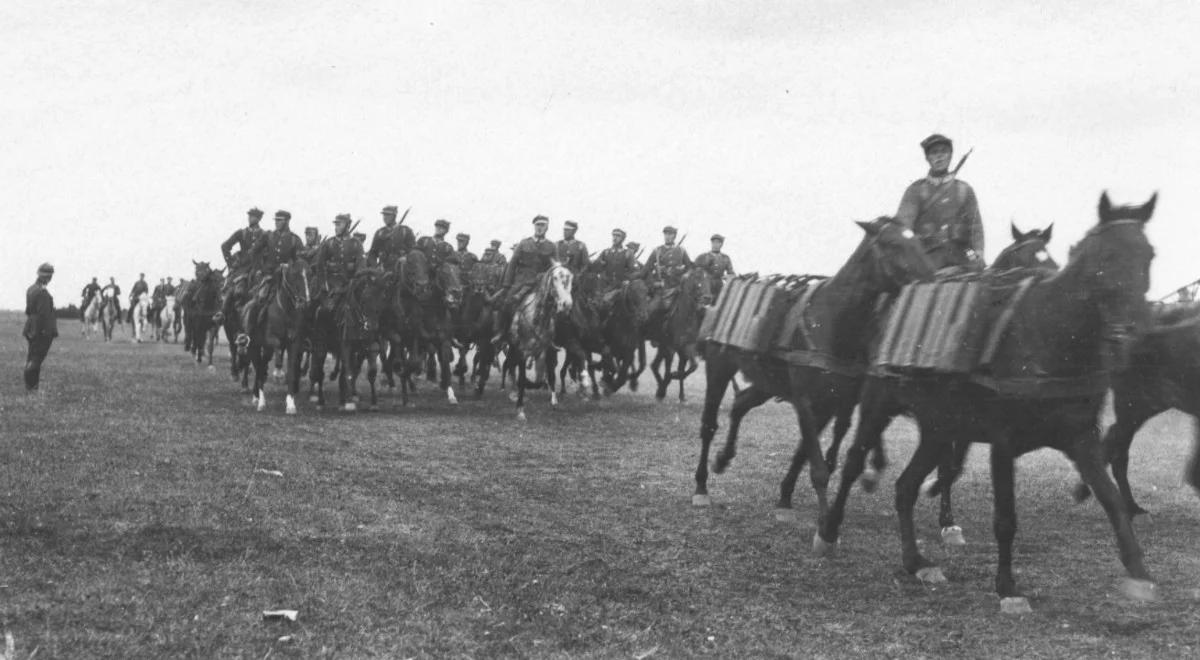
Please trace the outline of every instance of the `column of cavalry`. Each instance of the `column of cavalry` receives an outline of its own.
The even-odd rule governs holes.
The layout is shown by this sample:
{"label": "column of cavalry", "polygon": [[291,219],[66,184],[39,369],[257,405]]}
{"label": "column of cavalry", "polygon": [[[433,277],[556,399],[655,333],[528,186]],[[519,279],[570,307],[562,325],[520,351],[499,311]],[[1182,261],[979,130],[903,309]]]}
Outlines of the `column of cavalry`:
{"label": "column of cavalry", "polygon": [[469,234],[457,234],[457,249],[446,240],[451,223],[437,219],[432,235],[418,236],[405,222],[409,212],[388,205],[381,211],[383,222],[368,242],[347,213],[334,218],[334,235],[322,240],[316,227],[308,227],[304,240],[291,231],[289,211],[276,212],[273,231],[259,228],[263,212],[250,209],[246,223],[221,244],[225,268],[194,260],[195,273],[182,300],[186,350],[211,369],[216,336],[223,331],[230,346],[230,373],[261,411],[267,407],[265,385],[271,372],[285,384],[285,412],[296,414],[302,373],[308,373],[310,402],[324,406],[327,355],[335,358],[329,377],[338,381],[339,406],[346,411],[358,408],[358,378],[365,370],[371,410],[379,406],[377,378],[381,371],[390,390],[399,386],[399,403],[404,406],[422,374],[436,383],[450,404],[458,403],[454,387],[466,388],[468,372],[477,397],[483,394],[493,366],[500,366],[502,390],[511,378],[518,419],[525,419],[524,400],[527,389],[548,389],[552,406],[565,391],[567,375],[577,382],[581,396],[612,393],[627,384],[634,391],[647,364],[646,341],[657,350],[650,364],[661,400],[673,380],[681,382],[698,368],[697,336],[701,317],[733,266],[721,249],[725,238],[714,234],[711,250],[692,262],[672,226],[663,228],[664,241],[643,260],[639,244],[625,242],[626,232],[614,228],[611,246],[594,254],[576,237],[577,222],[563,222],[561,241],[546,238],[550,220],[540,214],[532,220],[532,234],[515,244],[508,259],[495,239],[479,258],[469,250]]}

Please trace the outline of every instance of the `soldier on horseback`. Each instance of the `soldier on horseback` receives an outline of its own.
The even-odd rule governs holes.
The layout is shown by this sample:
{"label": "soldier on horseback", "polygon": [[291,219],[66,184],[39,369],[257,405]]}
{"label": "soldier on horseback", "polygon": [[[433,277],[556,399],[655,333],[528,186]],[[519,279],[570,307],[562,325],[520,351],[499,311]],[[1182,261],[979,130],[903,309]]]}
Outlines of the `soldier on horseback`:
{"label": "soldier on horseback", "polygon": [[516,247],[511,261],[507,265],[504,275],[503,288],[495,294],[495,299],[501,301],[499,313],[495,315],[496,321],[494,343],[501,341],[511,323],[515,308],[524,297],[533,290],[540,275],[550,269],[557,252],[556,246],[545,237],[549,222],[547,217],[539,215],[533,219],[534,235],[523,239]]}
{"label": "soldier on horseback", "polygon": [[98,277],[93,277],[90,283],[86,285],[81,292],[81,296],[82,300],[80,308],[80,314],[81,320],[86,320],[86,311],[91,301],[101,292],[101,287],[98,283]]}
{"label": "soldier on horseback", "polygon": [[977,200],[971,185],[956,178],[958,168],[949,170],[953,149],[952,141],[944,135],[932,134],[920,143],[930,167],[928,175],[910,184],[904,193],[895,218],[914,231],[939,267],[959,267],[974,271],[983,270],[984,233]]}
{"label": "soldier on horseback", "polygon": [[458,263],[458,256],[453,247],[444,239],[450,228],[450,222],[444,219],[438,219],[435,223],[435,232],[433,236],[423,236],[417,242],[416,247],[424,252],[429,259],[431,271],[436,271],[443,262]]}
{"label": "soldier on horseback", "polygon": [[366,266],[361,243],[350,235],[351,218],[349,214],[340,214],[334,219],[335,235],[326,239],[321,245],[314,269],[323,276],[329,293],[322,303],[322,308],[331,312],[341,301],[352,277]]}
{"label": "soldier on horseback", "polygon": [[139,297],[149,292],[149,286],[145,279],[144,273],[139,273],[139,278],[131,288],[129,308],[127,314],[127,319],[132,325],[133,321],[132,315],[134,308]]}
{"label": "soldier on horseback", "polygon": [[166,282],[165,278],[160,278],[160,282],[155,287],[151,295],[151,301],[149,319],[153,325],[157,326],[159,321],[159,314],[165,303],[165,295]]}
{"label": "soldier on horseback", "polygon": [[714,298],[718,295],[723,287],[725,275],[732,276],[736,274],[733,269],[731,260],[728,255],[721,252],[725,238],[719,234],[713,234],[711,238],[711,251],[696,257],[695,265],[705,270],[709,275],[713,283],[713,294]]}
{"label": "soldier on horseback", "polygon": [[458,233],[455,238],[458,245],[456,253],[462,277],[464,281],[470,281],[471,270],[480,259],[473,252],[469,251],[468,246],[471,238],[469,234],[465,233]]}
{"label": "soldier on horseback", "polygon": [[650,315],[669,310],[677,294],[682,275],[692,265],[692,261],[683,248],[674,242],[678,231],[672,225],[663,228],[664,243],[653,250],[640,274],[647,281],[651,297],[648,308]]}
{"label": "soldier on horseback", "polygon": [[301,258],[311,264],[315,262],[316,256],[320,246],[321,240],[318,227],[313,226],[305,227],[305,245],[301,252]]}
{"label": "soldier on horseback", "polygon": [[[235,302],[230,294],[236,287],[250,277],[253,265],[250,259],[250,250],[265,232],[259,225],[263,214],[259,208],[252,208],[248,211],[247,226],[238,229],[225,241],[221,243],[221,251],[229,270],[221,294],[223,301],[222,313],[227,319],[233,315]],[[239,251],[236,255],[231,252],[235,245],[239,246]]]}
{"label": "soldier on horseback", "polygon": [[123,316],[121,312],[119,295],[121,294],[121,289],[115,282],[115,277],[110,276],[110,282],[103,287],[99,293],[101,300],[107,297],[111,297],[114,303],[116,310],[116,319],[118,324],[123,324]]}
{"label": "soldier on horseback", "polygon": [[[640,260],[641,244],[635,241],[631,241],[626,244],[627,250],[633,259],[635,273],[639,273],[644,266]],[[636,277],[636,274],[631,277]]]}
{"label": "soldier on horseback", "polygon": [[563,239],[557,242],[556,249],[559,261],[576,276],[583,272],[589,264],[589,257],[586,244],[576,239],[575,235],[579,225],[575,221],[567,220],[563,226]]}
{"label": "soldier on horseback", "polygon": [[373,236],[370,248],[367,254],[366,263],[371,266],[380,265],[387,271],[395,270],[399,259],[407,255],[416,246],[416,239],[412,229],[402,224],[397,224],[397,207],[393,205],[383,207],[382,212],[384,226],[378,229]]}
{"label": "soldier on horseback", "polygon": [[248,300],[242,310],[242,330],[237,338],[240,344],[256,326],[260,316],[259,311],[265,309],[265,304],[276,287],[276,273],[281,265],[290,263],[301,256],[304,246],[302,240],[289,228],[291,213],[285,210],[280,210],[274,215],[275,229],[260,236],[251,248],[248,256],[257,271],[257,280]]}
{"label": "soldier on horseback", "polygon": [[490,241],[489,247],[485,249],[480,259],[480,263],[493,264],[500,267],[507,266],[507,258],[499,251],[502,244],[500,240],[494,239]]}
{"label": "soldier on horseback", "polygon": [[599,269],[607,289],[612,289],[618,287],[631,278],[637,273],[637,265],[633,253],[623,245],[627,233],[618,227],[612,230],[612,246],[603,250],[597,257],[595,263]]}

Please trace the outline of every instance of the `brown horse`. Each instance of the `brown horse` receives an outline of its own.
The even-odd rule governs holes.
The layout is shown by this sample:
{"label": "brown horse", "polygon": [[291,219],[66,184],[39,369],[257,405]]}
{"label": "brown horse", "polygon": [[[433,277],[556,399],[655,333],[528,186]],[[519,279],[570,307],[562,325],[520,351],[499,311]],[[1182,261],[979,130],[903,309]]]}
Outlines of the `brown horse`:
{"label": "brown horse", "polygon": [[212,270],[208,262],[197,262],[193,260],[195,267],[194,288],[190,295],[187,312],[188,334],[191,343],[190,347],[197,364],[202,364],[207,355],[207,368],[213,370],[212,357],[218,325],[214,317],[221,311],[221,290],[223,282],[223,270]]}
{"label": "brown horse", "polygon": [[[1125,592],[1136,598],[1150,597],[1153,587],[1131,524],[1131,514],[1105,469],[1097,423],[1107,393],[1107,375],[1124,371],[1130,365],[1130,348],[1148,320],[1145,300],[1153,251],[1145,236],[1144,225],[1153,214],[1156,196],[1142,206],[1114,207],[1105,193],[1099,202],[1099,222],[1076,246],[1066,268],[1032,286],[1013,308],[1010,321],[986,370],[966,376],[914,376],[897,380],[893,391],[916,419],[921,430],[918,447],[896,484],[896,502],[905,570],[927,581],[946,581],[939,568],[919,553],[911,512],[922,481],[949,451],[960,455],[959,445],[976,441],[990,443],[998,561],[995,587],[1009,611],[1029,608],[1018,592],[1012,573],[1012,544],[1016,530],[1013,462],[1024,453],[1043,447],[1057,448],[1071,459],[1108,514],[1129,577]],[[819,552],[827,551],[836,540],[841,511],[820,525],[813,546]]]}
{"label": "brown horse", "polygon": [[[702,268],[693,266],[682,275],[677,296],[661,320],[655,314],[648,319],[644,328],[644,337],[656,345],[656,353],[650,367],[657,383],[656,398],[663,401],[672,380],[678,381],[678,401],[685,402],[684,380],[698,368],[699,351],[698,346],[699,327],[706,307],[713,303],[713,283],[710,274]],[[672,364],[678,357],[678,371],[672,371]]]}

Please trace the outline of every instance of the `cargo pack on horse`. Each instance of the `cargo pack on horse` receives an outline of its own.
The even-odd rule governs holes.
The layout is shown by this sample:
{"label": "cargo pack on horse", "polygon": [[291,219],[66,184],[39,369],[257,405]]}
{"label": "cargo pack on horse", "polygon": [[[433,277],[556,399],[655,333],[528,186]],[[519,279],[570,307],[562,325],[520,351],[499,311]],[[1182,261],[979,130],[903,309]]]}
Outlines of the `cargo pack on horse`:
{"label": "cargo pack on horse", "polygon": [[[998,564],[994,585],[1009,611],[1029,608],[1016,587],[1012,572],[1012,543],[1016,532],[1014,464],[1017,457],[1039,448],[1056,448],[1067,456],[1104,507],[1117,540],[1121,560],[1127,571],[1126,594],[1137,599],[1152,597],[1153,589],[1131,521],[1131,513],[1105,469],[1097,422],[1106,398],[1109,377],[1130,367],[1130,351],[1149,319],[1145,300],[1153,251],[1143,229],[1153,213],[1156,197],[1140,207],[1114,207],[1104,193],[1098,208],[1099,221],[1074,248],[1064,269],[1025,288],[1008,305],[983,308],[985,333],[977,351],[958,352],[971,358],[955,371],[901,369],[911,357],[918,364],[927,356],[926,342],[914,349],[889,341],[890,336],[928,338],[944,331],[957,318],[931,317],[921,332],[891,331],[913,315],[900,313],[917,307],[897,302],[880,346],[878,364],[898,375],[894,392],[915,417],[921,430],[918,447],[895,485],[905,570],[926,580],[945,581],[941,571],[918,551],[911,511],[922,481],[948,451],[960,454],[959,445],[972,442],[990,443]],[[836,524],[821,525],[813,546],[823,552],[838,538]]]}
{"label": "cargo pack on horse", "polygon": [[740,421],[748,411],[776,396],[789,401],[797,414],[801,436],[780,489],[779,509],[790,509],[796,480],[806,461],[810,463],[810,476],[819,501],[819,520],[823,520],[826,507],[825,493],[829,472],[818,441],[821,431],[833,417],[847,418],[855,406],[866,371],[870,343],[876,333],[879,299],[898,290],[908,282],[931,279],[935,270],[914,233],[892,218],[882,217],[870,222],[858,222],[865,235],[846,263],[831,279],[813,276],[774,277],[761,282],[753,276],[738,277],[726,284],[721,299],[704,322],[706,390],[700,430],[701,448],[692,503],[703,506],[710,503],[707,489],[709,448],[717,428],[717,414],[728,385],[740,370],[751,384],[736,395],[730,413],[726,443],[714,459],[713,470],[720,473],[735,456]]}
{"label": "cargo pack on horse", "polygon": [[312,313],[309,267],[305,260],[299,259],[280,266],[276,285],[267,305],[265,322],[257,325],[250,334],[249,353],[252,357],[255,374],[253,393],[255,405],[260,412],[266,408],[266,397],[263,389],[272,357],[276,353],[285,354],[286,360],[285,384],[287,388],[285,410],[287,414],[297,414],[295,399],[299,389],[303,343],[306,337]]}
{"label": "cargo pack on horse", "polygon": [[208,368],[213,369],[212,356],[218,325],[214,318],[221,310],[221,299],[220,294],[223,283],[223,270],[213,270],[207,262],[192,261],[195,266],[195,277],[189,297],[189,304],[186,311],[189,337],[192,351],[198,364],[202,363],[207,355]]}
{"label": "cargo pack on horse", "polygon": [[[705,307],[713,303],[711,276],[702,268],[692,266],[682,274],[673,302],[664,308],[664,315],[650,314],[644,328],[644,336],[656,346],[656,353],[650,367],[657,383],[656,398],[660,400],[664,399],[671,381],[679,381],[679,402],[685,401],[684,380],[698,368],[698,332]],[[678,357],[678,371],[672,371],[673,360]]]}
{"label": "cargo pack on horse", "polygon": [[[526,419],[524,408],[525,390],[548,387],[552,405],[558,405],[557,394],[554,390],[554,371],[557,361],[557,352],[553,345],[557,317],[571,309],[573,302],[571,291],[573,278],[572,272],[556,260],[552,260],[550,268],[538,276],[533,290],[524,296],[518,303],[506,333],[508,356],[516,366],[516,404],[518,420]],[[529,381],[527,372],[531,367],[534,371],[534,379]]]}
{"label": "cargo pack on horse", "polygon": [[[1200,492],[1200,360],[1200,304],[1193,302],[1165,304],[1151,307],[1151,324],[1146,333],[1131,349],[1131,365],[1127,371],[1112,374],[1114,423],[1108,427],[1103,440],[1105,455],[1120,492],[1131,514],[1147,513],[1134,499],[1128,479],[1130,451],[1134,435],[1150,419],[1164,411],[1176,409],[1192,416],[1196,437],[1184,474],[1184,482]],[[1091,493],[1082,483],[1075,492],[1080,500]]]}

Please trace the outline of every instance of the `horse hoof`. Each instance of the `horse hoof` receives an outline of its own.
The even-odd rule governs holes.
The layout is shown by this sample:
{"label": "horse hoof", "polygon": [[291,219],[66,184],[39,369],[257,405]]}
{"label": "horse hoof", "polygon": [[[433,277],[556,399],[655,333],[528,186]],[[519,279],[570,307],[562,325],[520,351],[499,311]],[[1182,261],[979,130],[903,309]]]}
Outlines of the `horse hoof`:
{"label": "horse hoof", "polygon": [[814,556],[819,557],[830,557],[835,553],[837,546],[837,542],[828,542],[823,539],[819,533],[814,533],[812,544]]}
{"label": "horse hoof", "polygon": [[1081,482],[1076,484],[1072,491],[1072,497],[1077,504],[1087,500],[1091,493],[1090,488],[1085,484]]}
{"label": "horse hoof", "polygon": [[518,395],[514,392],[510,392],[508,395],[510,402],[514,402],[515,403],[518,399]]}
{"label": "horse hoof", "polygon": [[256,410],[259,412],[265,411],[266,407],[265,397],[264,399],[258,399],[256,406]]}
{"label": "horse hoof", "polygon": [[355,412],[357,408],[355,402],[349,402],[343,405],[343,410],[346,412]]}
{"label": "horse hoof", "polygon": [[874,492],[878,485],[879,477],[879,473],[873,468],[867,468],[862,473],[859,480],[862,488],[865,492],[870,493]]}
{"label": "horse hoof", "polygon": [[966,542],[961,527],[957,525],[950,525],[952,526],[943,527],[941,531],[941,536],[943,544],[949,546],[965,546]]}
{"label": "horse hoof", "polygon": [[796,521],[797,515],[793,508],[776,508],[773,513],[774,517],[777,522],[784,522],[784,523]]}
{"label": "horse hoof", "polygon": [[287,415],[296,415],[297,413],[297,409],[293,406],[287,408],[285,412],[286,412]]}
{"label": "horse hoof", "polygon": [[311,403],[315,404],[319,402],[319,397],[316,395],[310,395],[308,398],[310,403]]}
{"label": "horse hoof", "polygon": [[692,505],[696,507],[706,507],[711,506],[711,497],[706,494],[694,494],[692,497]]}
{"label": "horse hoof", "polygon": [[517,420],[523,422],[527,421],[527,417],[524,411],[521,411],[517,413]]}
{"label": "horse hoof", "polygon": [[208,365],[207,367],[207,371],[211,372],[215,372],[215,366],[213,365]]}
{"label": "horse hoof", "polygon": [[1157,599],[1156,585],[1152,581],[1133,578],[1126,578],[1122,581],[1121,588],[1121,592],[1125,597],[1138,602],[1149,602]]}
{"label": "horse hoof", "polygon": [[940,567],[935,566],[921,568],[915,573],[915,577],[922,582],[930,584],[946,584],[948,581]]}
{"label": "horse hoof", "polygon": [[1024,597],[1005,597],[1001,599],[1001,613],[1006,614],[1014,615],[1027,614],[1032,612],[1028,599]]}

